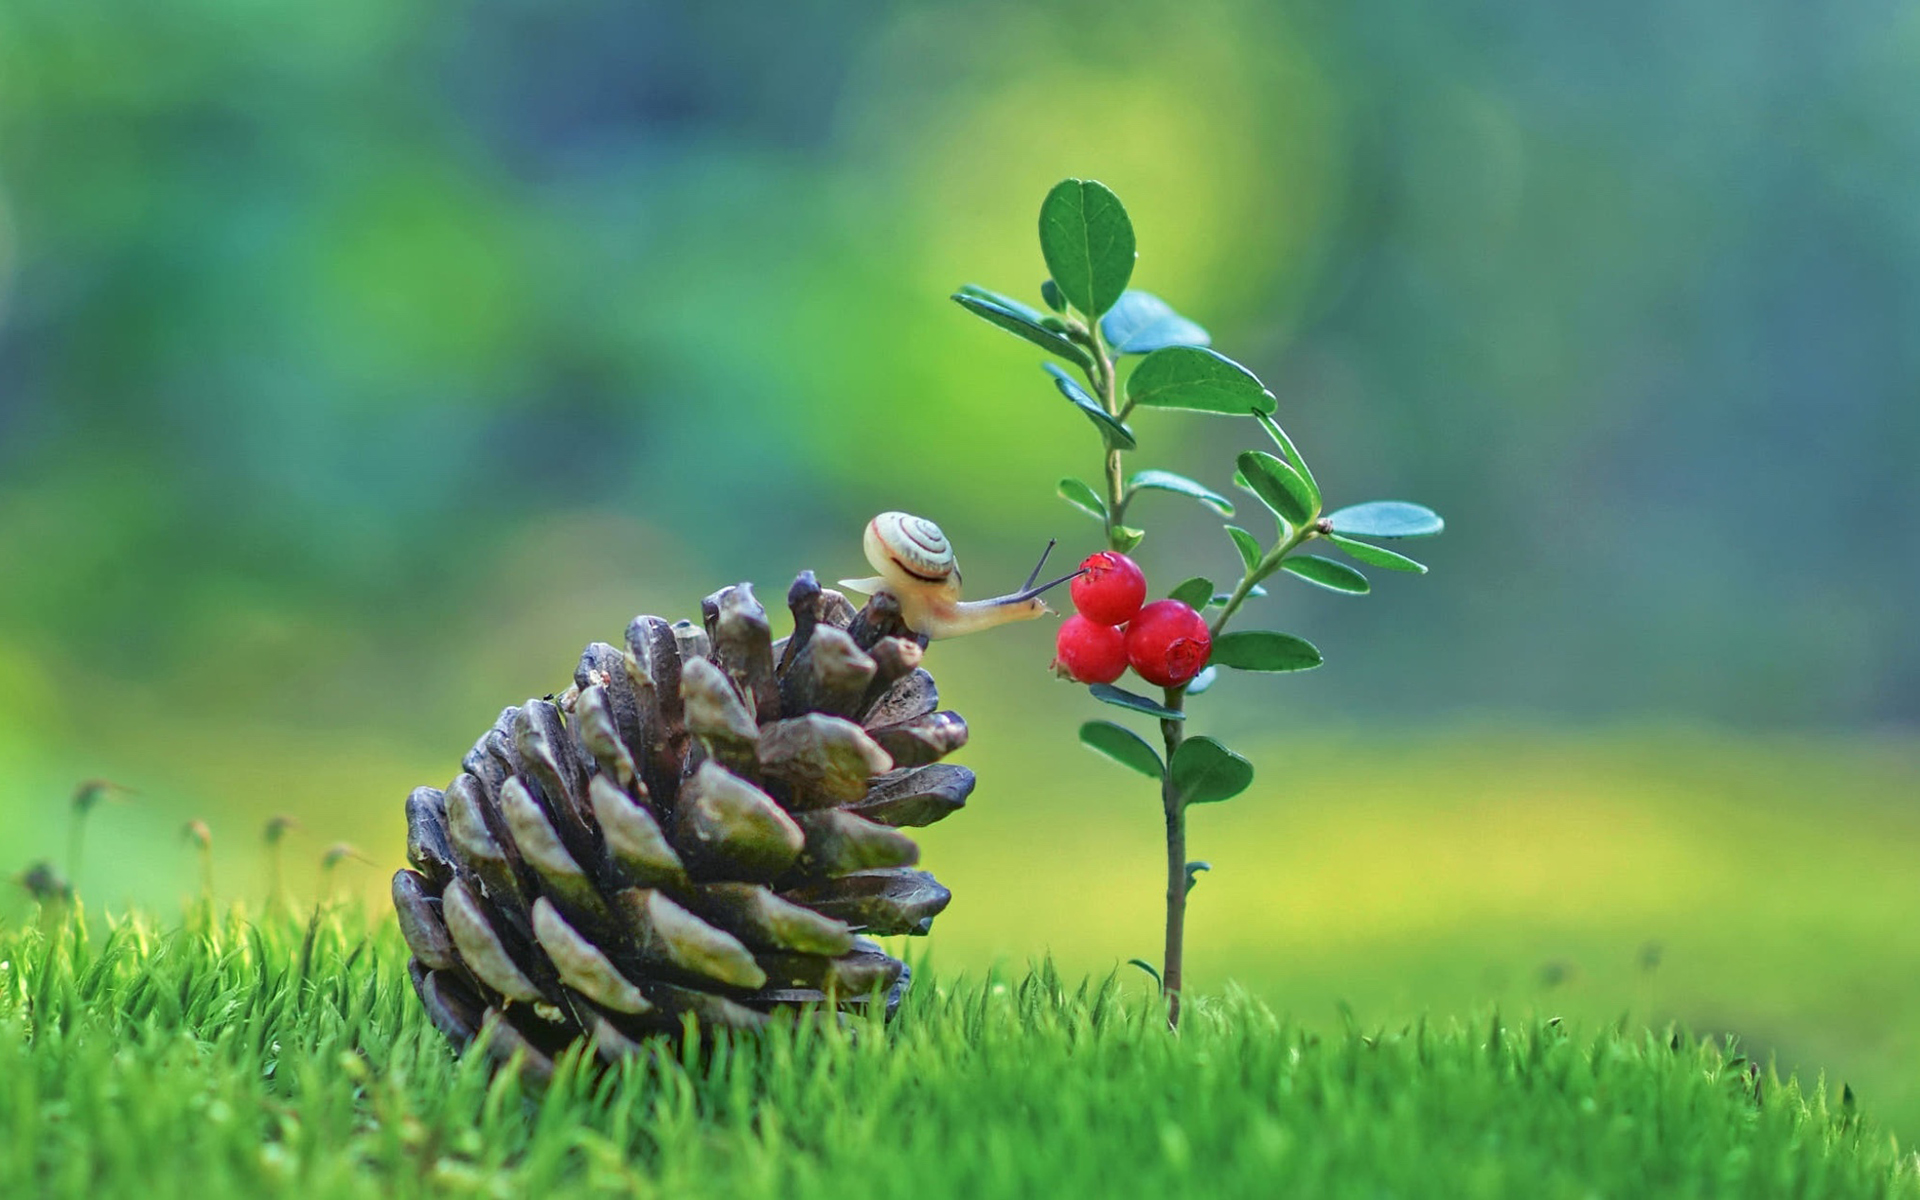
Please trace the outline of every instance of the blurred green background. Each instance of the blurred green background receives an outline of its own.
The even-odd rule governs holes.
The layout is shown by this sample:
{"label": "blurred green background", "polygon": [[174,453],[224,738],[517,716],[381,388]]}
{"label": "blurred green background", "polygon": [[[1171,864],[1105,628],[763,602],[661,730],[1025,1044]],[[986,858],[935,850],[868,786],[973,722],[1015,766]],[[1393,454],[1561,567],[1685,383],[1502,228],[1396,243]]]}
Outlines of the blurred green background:
{"label": "blurred green background", "polygon": [[[1628,3],[696,5],[348,0],[321,6],[11,0],[0,6],[0,871],[62,853],[74,783],[105,776],[140,792],[97,813],[77,882],[93,904],[171,903],[198,878],[182,822],[209,822],[224,896],[263,893],[262,824],[290,813],[289,873],[311,895],[322,849],[343,838],[363,848],[326,886],[377,895],[401,857],[401,798],[414,783],[442,783],[501,705],[563,686],[581,644],[745,578],[774,600],[797,569],[861,575],[856,534],[871,512],[901,507],[941,521],[982,593],[1016,582],[1048,535],[1077,558],[1097,534],[1051,495],[1056,478],[1097,469],[1092,431],[1053,394],[1030,348],[968,317],[945,298],[962,281],[1038,298],[1038,200],[1063,175],[1100,177],[1128,202],[1143,247],[1134,282],[1169,298],[1266,379],[1335,502],[1404,495],[1448,515],[1427,579],[1384,578],[1364,601],[1282,585],[1255,616],[1315,639],[1330,665],[1299,678],[1229,680],[1196,722],[1257,759],[1256,789],[1194,818],[1193,970],[1202,990],[1237,981],[1308,1021],[1394,1023],[1491,1004],[1734,1032],[1784,1065],[1844,1078],[1907,1137],[1920,1136],[1920,642],[1910,630],[1920,564],[1920,10],[1906,3],[1691,0]],[[926,838],[927,861],[957,892],[931,948],[954,971],[1051,952],[1075,971],[1158,955],[1159,816],[1147,788],[1073,743],[1092,706],[1045,676],[1052,629],[1032,625],[934,648],[947,701],[970,718],[981,785],[968,811]],[[1153,531],[1138,556],[1160,586],[1235,562],[1204,510],[1168,496],[1136,509]],[[1151,412],[1136,421],[1152,462],[1224,487],[1250,426]]]}

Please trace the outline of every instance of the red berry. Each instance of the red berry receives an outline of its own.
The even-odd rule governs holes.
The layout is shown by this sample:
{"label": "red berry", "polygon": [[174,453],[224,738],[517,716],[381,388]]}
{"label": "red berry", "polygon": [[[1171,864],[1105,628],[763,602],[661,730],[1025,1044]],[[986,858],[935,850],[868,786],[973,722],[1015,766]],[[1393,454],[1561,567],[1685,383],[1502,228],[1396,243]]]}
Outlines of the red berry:
{"label": "red berry", "polygon": [[1179,600],[1165,599],[1146,605],[1130,623],[1126,633],[1126,654],[1133,668],[1147,682],[1163,687],[1176,687],[1191,679],[1205,667],[1211,652],[1211,634],[1204,619],[1192,608]]}
{"label": "red berry", "polygon": [[1085,573],[1074,578],[1070,584],[1071,599],[1077,611],[1098,624],[1114,626],[1128,622],[1139,612],[1147,591],[1146,579],[1139,567],[1128,556],[1112,551],[1103,551],[1091,555],[1080,564]]}
{"label": "red berry", "polygon": [[1122,675],[1129,664],[1125,636],[1117,627],[1099,624],[1077,613],[1067,618],[1061,625],[1056,638],[1056,658],[1052,666],[1056,673],[1081,683],[1111,683]]}

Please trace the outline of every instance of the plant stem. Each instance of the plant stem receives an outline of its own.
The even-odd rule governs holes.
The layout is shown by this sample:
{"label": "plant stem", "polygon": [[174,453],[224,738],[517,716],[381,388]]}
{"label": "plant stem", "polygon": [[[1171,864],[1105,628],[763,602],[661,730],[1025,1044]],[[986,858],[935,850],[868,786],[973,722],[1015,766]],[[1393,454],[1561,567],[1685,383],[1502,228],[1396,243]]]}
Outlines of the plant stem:
{"label": "plant stem", "polygon": [[[1178,1029],[1183,969],[1184,927],[1187,894],[1185,806],[1175,787],[1170,766],[1183,738],[1184,720],[1161,720],[1161,725],[1167,768],[1161,788],[1166,830],[1167,877],[1165,932],[1162,969],[1163,994],[1168,1006],[1169,1029]],[[1183,685],[1164,689],[1164,703],[1170,709],[1182,711],[1187,688]]]}
{"label": "plant stem", "polygon": [[[1183,720],[1160,721],[1168,768],[1161,789],[1166,828],[1167,877],[1165,935],[1161,979],[1170,1029],[1178,1028],[1183,961],[1184,927],[1186,892],[1185,808],[1171,778],[1171,763],[1183,737]],[[1088,377],[1100,404],[1111,415],[1120,418],[1115,365],[1108,355],[1097,319],[1089,322],[1087,340],[1095,364]],[[1126,549],[1119,531],[1125,510],[1123,451],[1110,447],[1105,450],[1105,471],[1107,518],[1105,524],[1109,548],[1118,551]],[[1164,689],[1166,707],[1182,711],[1187,688],[1183,685]]]}
{"label": "plant stem", "polygon": [[[1103,409],[1119,419],[1115,365],[1108,355],[1097,319],[1088,322],[1088,345],[1094,361],[1089,380]],[[1118,533],[1125,510],[1124,477],[1122,451],[1116,448],[1108,448],[1105,453],[1106,510],[1105,531],[1110,550],[1124,550],[1123,541]]]}
{"label": "plant stem", "polygon": [[[1184,922],[1187,904],[1188,880],[1186,853],[1185,805],[1173,782],[1172,765],[1184,736],[1184,720],[1162,720],[1160,724],[1164,744],[1166,769],[1161,789],[1166,828],[1167,877],[1165,935],[1161,977],[1171,1030],[1179,1028],[1184,950]],[[1250,594],[1259,579],[1271,575],[1296,547],[1319,533],[1317,522],[1308,522],[1285,539],[1244,574],[1209,630],[1216,637]],[[1187,686],[1164,688],[1164,702],[1167,708],[1182,712]]]}
{"label": "plant stem", "polygon": [[1277,571],[1285,558],[1306,541],[1321,534],[1318,519],[1303,524],[1252,567],[1246,570],[1219,613],[1210,624],[1210,633],[1217,638],[1228,622],[1250,595],[1254,586]]}

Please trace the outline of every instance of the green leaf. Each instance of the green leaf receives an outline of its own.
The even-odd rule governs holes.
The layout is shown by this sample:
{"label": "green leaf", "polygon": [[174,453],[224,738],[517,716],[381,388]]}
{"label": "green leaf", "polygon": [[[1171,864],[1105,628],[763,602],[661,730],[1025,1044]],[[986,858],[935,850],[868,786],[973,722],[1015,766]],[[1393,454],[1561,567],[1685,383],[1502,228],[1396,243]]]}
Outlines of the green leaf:
{"label": "green leaf", "polygon": [[1067,306],[1067,302],[1052,279],[1046,279],[1041,286],[1041,294],[1044,303],[1056,313],[1065,313]]}
{"label": "green leaf", "polygon": [[1196,675],[1187,685],[1186,691],[1189,696],[1197,696],[1209,690],[1218,679],[1218,671],[1212,666],[1208,666]]}
{"label": "green leaf", "polygon": [[1413,559],[1390,550],[1335,534],[1330,534],[1326,537],[1331,543],[1359,561],[1385,569],[1425,575],[1428,567]]}
{"label": "green leaf", "polygon": [[1246,570],[1251,571],[1257,568],[1265,553],[1258,540],[1251,533],[1237,526],[1227,525],[1225,529],[1234,543],[1241,557]]}
{"label": "green leaf", "polygon": [[1071,505],[1104,523],[1107,518],[1107,508],[1101,497],[1087,484],[1076,478],[1068,477],[1059,481],[1057,490],[1059,495]]}
{"label": "green leaf", "polygon": [[1137,448],[1133,434],[1127,426],[1106,412],[1097,401],[1064,370],[1055,364],[1048,362],[1041,364],[1053,378],[1057,389],[1089,418],[1101,432],[1104,443],[1108,449],[1131,450]]}
{"label": "green leaf", "polygon": [[1192,346],[1170,346],[1148,354],[1128,378],[1125,391],[1129,404],[1241,416],[1253,411],[1272,412],[1276,401],[1255,376],[1240,365],[1211,350]]}
{"label": "green leaf", "polygon": [[1045,319],[1044,315],[1026,303],[976,284],[963,284],[954,292],[954,297],[969,296],[1007,309],[1037,324]]}
{"label": "green leaf", "polygon": [[1087,747],[1108,758],[1139,773],[1157,780],[1163,778],[1164,770],[1160,757],[1146,741],[1129,729],[1110,721],[1089,721],[1082,725],[1079,732],[1080,741]]}
{"label": "green leaf", "polygon": [[1091,367],[1092,359],[1086,351],[1062,334],[1046,328],[1042,323],[1044,316],[1036,310],[1002,296],[968,285],[951,297],[969,311],[989,322],[1085,369]]}
{"label": "green leaf", "polygon": [[1315,555],[1293,555],[1282,562],[1283,569],[1307,581],[1328,589],[1349,594],[1365,594],[1370,591],[1370,584],[1362,573],[1338,561]]}
{"label": "green leaf", "polygon": [[1146,535],[1144,530],[1118,524],[1113,530],[1115,549],[1122,553],[1127,553],[1138,547]]}
{"label": "green leaf", "polygon": [[1180,601],[1197,611],[1205,606],[1213,594],[1213,582],[1203,577],[1194,577],[1184,581],[1169,593],[1169,598]]}
{"label": "green leaf", "polygon": [[1262,425],[1281,450],[1286,459],[1311,487],[1316,509],[1321,505],[1322,494],[1315,478],[1291,439],[1280,425],[1271,416],[1255,411],[1254,416]]}
{"label": "green leaf", "polygon": [[1039,235],[1043,255],[1058,291],[1081,313],[1097,319],[1120,298],[1132,273],[1136,255],[1134,230],[1121,202],[1105,185],[1092,180],[1067,179],[1056,185],[1045,198],[1039,217]]}
{"label": "green leaf", "polygon": [[1225,497],[1189,478],[1170,472],[1159,470],[1142,470],[1134,474],[1129,481],[1129,488],[1136,491],[1143,489],[1159,490],[1176,493],[1196,499],[1212,508],[1222,516],[1231,517],[1235,511],[1233,504]]}
{"label": "green leaf", "polygon": [[1183,805],[1224,801],[1246,790],[1253,780],[1255,770],[1249,761],[1210,737],[1196,736],[1183,740],[1174,755],[1170,770],[1171,778]]}
{"label": "green leaf", "polygon": [[1279,672],[1309,669],[1319,666],[1323,661],[1320,652],[1310,643],[1298,637],[1270,631],[1240,631],[1222,634],[1213,643],[1211,662],[1216,665],[1246,671]]}
{"label": "green leaf", "polygon": [[1211,336],[1200,326],[1176,312],[1160,298],[1144,291],[1127,290],[1101,321],[1101,331],[1110,348],[1118,354],[1144,354],[1171,346],[1208,346]]}
{"label": "green leaf", "polygon": [[1374,501],[1347,507],[1330,514],[1326,518],[1333,532],[1351,536],[1390,538],[1403,538],[1433,536],[1443,531],[1445,523],[1437,514],[1421,505],[1398,501]]}
{"label": "green leaf", "polygon": [[[1265,586],[1255,583],[1248,588],[1247,595],[1252,598],[1260,598],[1269,594]],[[1223,607],[1231,597],[1231,592],[1218,592],[1211,597],[1210,604]]]}
{"label": "green leaf", "polygon": [[1190,894],[1197,881],[1197,873],[1212,870],[1210,862],[1202,860],[1195,860],[1185,864],[1185,874],[1186,880],[1185,891]]}
{"label": "green leaf", "polygon": [[1318,505],[1314,490],[1289,464],[1263,451],[1244,451],[1237,456],[1237,464],[1248,488],[1277,515],[1296,528],[1310,522],[1317,512]]}
{"label": "green leaf", "polygon": [[1164,992],[1164,986],[1159,971],[1150,963],[1138,957],[1127,960],[1128,964],[1140,969],[1152,978],[1157,988]]}
{"label": "green leaf", "polygon": [[1094,698],[1105,703],[1165,720],[1185,720],[1185,714],[1181,711],[1168,708],[1161,704],[1145,697],[1108,684],[1091,684],[1088,691]]}

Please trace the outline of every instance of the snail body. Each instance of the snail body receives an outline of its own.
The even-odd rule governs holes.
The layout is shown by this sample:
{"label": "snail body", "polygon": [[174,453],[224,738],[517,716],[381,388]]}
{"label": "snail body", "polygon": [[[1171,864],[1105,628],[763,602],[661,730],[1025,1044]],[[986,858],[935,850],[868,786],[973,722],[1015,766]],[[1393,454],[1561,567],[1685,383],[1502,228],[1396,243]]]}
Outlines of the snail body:
{"label": "snail body", "polygon": [[1052,613],[1040,595],[1047,587],[1031,588],[984,600],[961,600],[962,577],[951,545],[939,527],[929,520],[900,512],[883,512],[867,524],[863,537],[864,556],[879,575],[862,579],[840,581],[843,586],[872,595],[885,590],[899,602],[903,619],[910,629],[930,639],[950,638]]}

